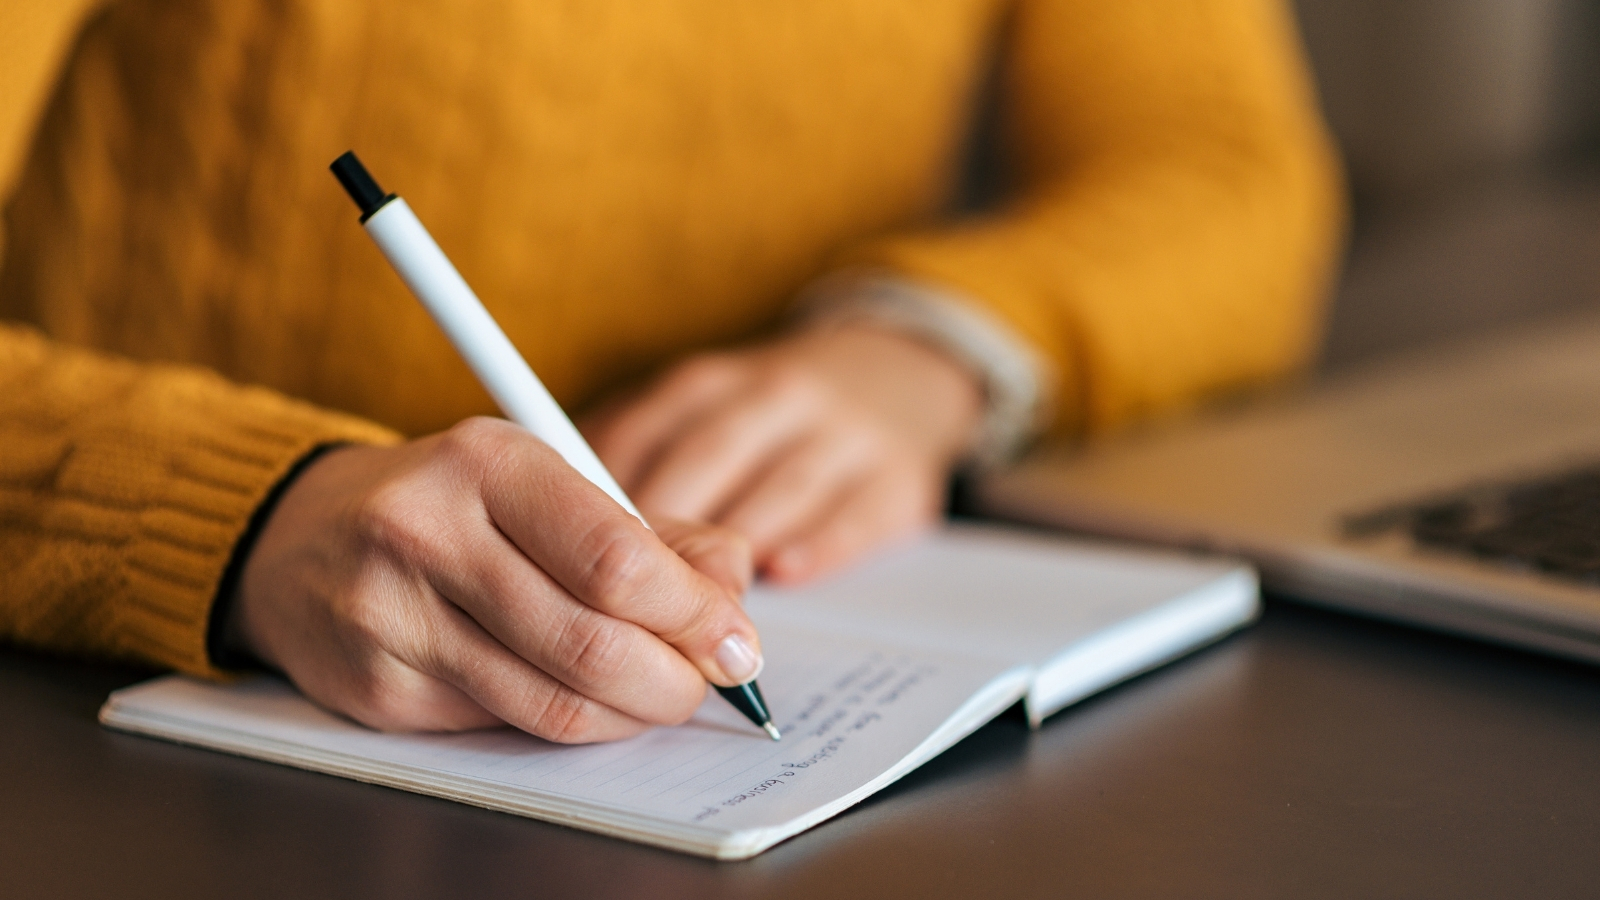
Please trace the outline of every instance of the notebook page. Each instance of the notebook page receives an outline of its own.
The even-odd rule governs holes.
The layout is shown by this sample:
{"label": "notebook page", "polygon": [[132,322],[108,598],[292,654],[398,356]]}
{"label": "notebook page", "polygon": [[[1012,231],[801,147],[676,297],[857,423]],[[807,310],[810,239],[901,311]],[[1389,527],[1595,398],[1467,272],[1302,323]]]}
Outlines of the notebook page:
{"label": "notebook page", "polygon": [[1238,563],[1038,534],[1002,526],[953,524],[834,578],[797,589],[756,588],[746,603],[752,614],[771,620],[842,631],[871,638],[890,638],[929,647],[983,654],[1042,667],[1071,645],[1228,578],[1237,578],[1242,568]]}
{"label": "notebook page", "polygon": [[1238,562],[1042,535],[998,525],[953,524],[829,581],[792,590],[756,589],[746,602],[753,615],[800,624],[827,623],[829,628],[865,637],[892,637],[932,648],[958,649],[1006,658],[1033,668],[1037,674],[1025,700],[1030,722],[1037,727],[1046,716],[1118,682],[1188,653],[1253,620],[1260,605],[1255,574]]}
{"label": "notebook page", "polygon": [[684,727],[658,728],[625,742],[574,747],[551,744],[509,729],[450,735],[396,735],[373,732],[315,707],[279,680],[264,678],[223,687],[174,676],[115,693],[102,712],[102,721],[115,727],[455,799],[708,855],[747,856],[853,803],[904,771],[906,760],[918,764],[1012,703],[1026,690],[1027,675],[993,659],[849,637],[759,620],[767,662],[761,682],[784,739],[775,744],[714,694]]}

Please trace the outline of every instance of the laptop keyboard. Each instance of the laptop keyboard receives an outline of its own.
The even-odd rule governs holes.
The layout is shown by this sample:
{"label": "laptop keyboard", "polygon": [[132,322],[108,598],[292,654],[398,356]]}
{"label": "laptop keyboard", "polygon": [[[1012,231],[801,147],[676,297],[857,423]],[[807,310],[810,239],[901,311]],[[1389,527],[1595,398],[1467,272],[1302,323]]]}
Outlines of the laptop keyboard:
{"label": "laptop keyboard", "polygon": [[1356,539],[1402,529],[1420,546],[1458,553],[1509,566],[1536,570],[1600,586],[1600,464],[1519,483],[1474,487],[1454,494],[1387,508],[1346,519],[1345,534]]}

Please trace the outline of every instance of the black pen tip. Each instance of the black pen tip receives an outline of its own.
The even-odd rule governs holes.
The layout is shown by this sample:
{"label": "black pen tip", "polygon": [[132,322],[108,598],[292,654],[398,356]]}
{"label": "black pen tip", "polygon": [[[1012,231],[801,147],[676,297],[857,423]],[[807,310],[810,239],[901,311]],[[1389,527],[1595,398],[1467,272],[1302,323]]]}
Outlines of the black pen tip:
{"label": "black pen tip", "polygon": [[764,699],[756,683],[753,681],[733,687],[715,687],[718,693],[756,725],[764,730],[774,740],[778,740],[781,736],[774,725]]}

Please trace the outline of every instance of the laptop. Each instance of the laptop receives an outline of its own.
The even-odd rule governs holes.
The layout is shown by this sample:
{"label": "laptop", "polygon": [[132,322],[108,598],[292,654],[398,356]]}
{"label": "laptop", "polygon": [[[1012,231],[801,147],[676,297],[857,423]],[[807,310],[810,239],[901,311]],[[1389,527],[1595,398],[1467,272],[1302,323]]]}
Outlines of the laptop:
{"label": "laptop", "polygon": [[972,503],[981,514],[1115,537],[1244,556],[1259,566],[1264,589],[1284,599],[1310,602],[1600,663],[1600,314],[1597,310],[1429,348],[1346,371],[1300,391],[1140,429],[1074,449],[1046,448],[1009,470],[984,477],[972,486]]}

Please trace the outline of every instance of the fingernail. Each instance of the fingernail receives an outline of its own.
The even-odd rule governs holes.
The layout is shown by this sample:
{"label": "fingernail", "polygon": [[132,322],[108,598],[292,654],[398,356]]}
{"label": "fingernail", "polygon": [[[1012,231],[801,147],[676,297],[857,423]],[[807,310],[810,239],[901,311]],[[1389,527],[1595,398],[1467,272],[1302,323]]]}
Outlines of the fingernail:
{"label": "fingernail", "polygon": [[715,652],[715,658],[722,671],[737,684],[744,684],[756,678],[763,665],[763,661],[743,638],[735,633],[725,638],[718,646]]}

